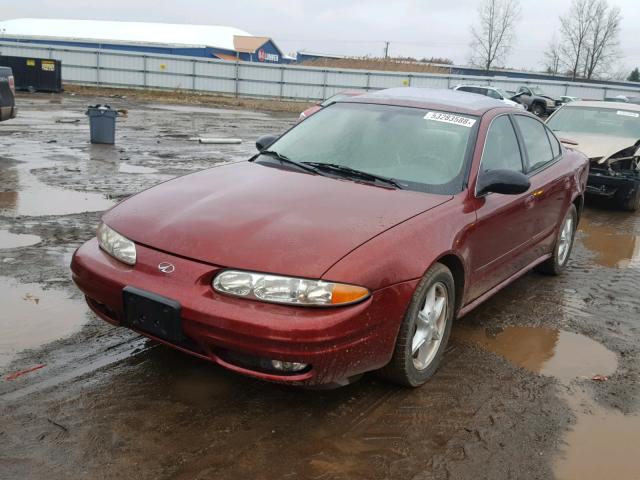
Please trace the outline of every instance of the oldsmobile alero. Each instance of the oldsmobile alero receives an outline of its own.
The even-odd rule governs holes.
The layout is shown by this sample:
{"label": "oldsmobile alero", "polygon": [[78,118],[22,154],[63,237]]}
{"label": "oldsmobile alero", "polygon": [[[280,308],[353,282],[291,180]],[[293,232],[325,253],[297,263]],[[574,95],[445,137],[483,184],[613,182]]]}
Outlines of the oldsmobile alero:
{"label": "oldsmobile alero", "polygon": [[377,370],[385,377],[402,385],[420,386],[434,374],[442,358],[454,321],[532,268],[559,275],[567,265],[582,206],[589,166],[585,156],[562,145],[551,131],[533,115],[485,97],[461,92],[400,88],[345,99],[323,109],[280,136],[263,136],[256,142],[260,153],[247,161],[218,166],[160,184],[126,200],[104,214],[95,237],[76,250],[70,268],[92,311],[109,323],[124,326],[183,351],[246,375],[298,385],[345,384],[365,372]]}

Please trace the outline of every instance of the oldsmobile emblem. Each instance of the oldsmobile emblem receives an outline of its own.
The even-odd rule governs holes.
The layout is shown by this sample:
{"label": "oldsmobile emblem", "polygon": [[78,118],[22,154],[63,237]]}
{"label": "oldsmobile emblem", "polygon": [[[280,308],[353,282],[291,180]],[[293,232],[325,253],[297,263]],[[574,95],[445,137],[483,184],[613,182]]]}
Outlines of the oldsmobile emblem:
{"label": "oldsmobile emblem", "polygon": [[158,269],[162,272],[167,274],[171,273],[175,271],[175,266],[172,264],[168,262],[163,262],[158,265]]}

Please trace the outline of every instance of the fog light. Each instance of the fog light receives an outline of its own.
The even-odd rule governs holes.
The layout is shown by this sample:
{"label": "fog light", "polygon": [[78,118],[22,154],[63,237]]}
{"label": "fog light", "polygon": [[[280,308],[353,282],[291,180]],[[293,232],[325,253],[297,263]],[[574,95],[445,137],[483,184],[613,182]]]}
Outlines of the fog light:
{"label": "fog light", "polygon": [[308,364],[296,362],[292,362],[277,360],[271,360],[271,366],[276,370],[287,372],[296,372],[301,371],[307,368]]}

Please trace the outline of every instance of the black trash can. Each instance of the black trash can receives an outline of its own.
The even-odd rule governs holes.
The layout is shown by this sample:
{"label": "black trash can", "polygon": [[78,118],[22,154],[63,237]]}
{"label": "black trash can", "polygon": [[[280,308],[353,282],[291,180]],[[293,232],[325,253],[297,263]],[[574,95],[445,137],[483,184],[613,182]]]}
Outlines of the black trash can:
{"label": "black trash can", "polygon": [[117,112],[107,105],[97,105],[88,107],[86,114],[89,118],[90,124],[90,135],[91,143],[98,144],[115,144],[115,128]]}

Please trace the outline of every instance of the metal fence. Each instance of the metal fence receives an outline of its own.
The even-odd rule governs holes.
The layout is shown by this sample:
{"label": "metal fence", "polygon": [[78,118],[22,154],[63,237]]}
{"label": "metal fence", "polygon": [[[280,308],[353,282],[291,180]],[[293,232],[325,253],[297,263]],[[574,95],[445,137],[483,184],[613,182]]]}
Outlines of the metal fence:
{"label": "metal fence", "polygon": [[0,41],[0,54],[27,57],[50,58],[62,61],[62,82],[116,87],[125,87],[180,90],[213,93],[226,95],[301,100],[317,100],[326,98],[342,90],[349,89],[374,90],[406,86],[448,88],[461,84],[490,85],[507,90],[515,90],[522,85],[537,85],[550,95],[558,96],[565,95],[591,99],[600,99],[619,95],[640,96],[640,88],[634,88],[603,84],[564,82],[533,79],[377,71],[308,67],[225,61],[192,57],[165,55],[157,55],[109,50],[100,50]]}

